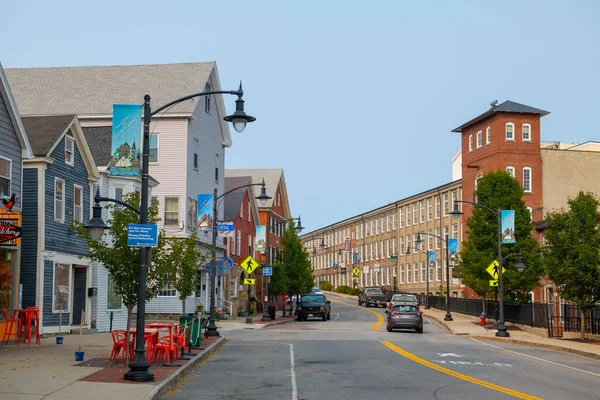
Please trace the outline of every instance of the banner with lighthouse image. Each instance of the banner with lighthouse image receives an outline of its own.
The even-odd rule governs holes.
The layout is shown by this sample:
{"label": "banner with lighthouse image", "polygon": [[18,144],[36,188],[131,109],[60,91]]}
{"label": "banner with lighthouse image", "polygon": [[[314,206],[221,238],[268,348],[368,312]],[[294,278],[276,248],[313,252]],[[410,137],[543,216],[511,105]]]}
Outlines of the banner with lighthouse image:
{"label": "banner with lighthouse image", "polygon": [[140,145],[142,118],[142,106],[135,104],[113,104],[113,114],[112,137],[110,167],[110,171],[111,175],[120,176],[139,176],[141,171],[141,164],[142,150]]}

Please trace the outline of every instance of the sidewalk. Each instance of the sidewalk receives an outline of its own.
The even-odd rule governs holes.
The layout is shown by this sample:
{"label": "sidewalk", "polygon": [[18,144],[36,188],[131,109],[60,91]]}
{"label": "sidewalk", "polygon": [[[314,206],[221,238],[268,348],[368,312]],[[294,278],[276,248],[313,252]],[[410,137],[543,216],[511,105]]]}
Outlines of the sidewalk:
{"label": "sidewalk", "polygon": [[[480,319],[477,317],[451,312],[453,321],[444,321],[446,311],[432,308],[426,311],[422,305],[422,311],[425,318],[428,318],[436,321],[448,329],[453,335],[466,335],[473,338],[503,342],[513,343],[568,352],[596,359],[600,359],[600,342],[588,342],[584,343],[565,339],[558,339],[543,337],[532,332],[536,330],[529,327],[508,323],[506,324],[510,337],[504,338],[495,336],[496,330],[493,329],[492,321],[488,321],[485,327],[480,325]],[[354,300],[358,297],[331,292],[326,292],[328,296],[334,296]]]}
{"label": "sidewalk", "polygon": [[130,369],[121,361],[108,361],[113,345],[111,333],[106,332],[81,336],[81,349],[84,353],[84,362],[75,362],[75,352],[79,350],[79,335],[64,335],[63,344],[57,345],[55,337],[41,338],[41,346],[21,344],[18,348],[14,340],[0,349],[0,398],[15,400],[75,400],[128,399],[132,400],[155,399],[166,393],[178,383],[196,366],[220,348],[225,340],[226,331],[237,329],[259,329],[293,321],[293,319],[279,316],[270,323],[260,321],[262,316],[254,317],[252,325],[245,326],[245,318],[217,321],[217,326],[222,332],[222,336],[215,338],[202,338],[201,350],[194,350],[190,361],[176,360],[180,367],[162,367],[163,360],[151,364],[150,371],[155,374],[155,382],[140,383],[123,380],[123,375]]}

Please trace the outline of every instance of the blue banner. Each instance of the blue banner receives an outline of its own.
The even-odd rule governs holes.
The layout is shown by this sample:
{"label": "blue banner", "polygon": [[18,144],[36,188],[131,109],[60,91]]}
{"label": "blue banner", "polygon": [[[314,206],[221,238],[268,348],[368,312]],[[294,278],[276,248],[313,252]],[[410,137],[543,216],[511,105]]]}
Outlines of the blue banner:
{"label": "blue banner", "polygon": [[213,194],[198,194],[197,199],[198,207],[197,226],[196,228],[198,232],[211,231],[213,223]]}
{"label": "blue banner", "polygon": [[435,268],[436,264],[436,261],[435,252],[431,251],[429,252],[428,253],[428,267],[431,268]]}
{"label": "blue banner", "polygon": [[[232,259],[228,257],[224,257],[222,258],[216,259],[217,271],[219,277],[225,276],[225,275],[233,269],[234,264]],[[210,261],[209,263],[205,264],[205,270],[206,272],[210,272],[212,268],[212,264]]]}
{"label": "blue banner", "polygon": [[501,210],[501,221],[502,243],[515,243],[514,229],[515,211],[513,210]]}
{"label": "blue banner", "polygon": [[142,106],[134,104],[113,104],[113,111],[112,138],[110,167],[110,174],[117,176],[139,176],[141,169],[142,150],[140,146],[142,120]]}
{"label": "blue banner", "polygon": [[454,238],[449,238],[448,241],[448,247],[449,257],[451,261],[457,261],[458,259],[458,239]]}
{"label": "blue banner", "polygon": [[266,251],[266,226],[262,225],[258,225],[260,226],[256,226],[256,233],[254,246],[254,250],[258,252],[263,253]]}

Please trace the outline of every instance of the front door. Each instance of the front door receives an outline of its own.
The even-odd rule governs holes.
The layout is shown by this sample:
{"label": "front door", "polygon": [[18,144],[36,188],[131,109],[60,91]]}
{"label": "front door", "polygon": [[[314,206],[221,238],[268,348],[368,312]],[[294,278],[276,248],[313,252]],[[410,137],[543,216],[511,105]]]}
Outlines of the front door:
{"label": "front door", "polygon": [[86,288],[87,268],[75,267],[73,273],[74,290],[73,291],[73,312],[72,325],[81,325],[82,310],[85,312],[86,296]]}

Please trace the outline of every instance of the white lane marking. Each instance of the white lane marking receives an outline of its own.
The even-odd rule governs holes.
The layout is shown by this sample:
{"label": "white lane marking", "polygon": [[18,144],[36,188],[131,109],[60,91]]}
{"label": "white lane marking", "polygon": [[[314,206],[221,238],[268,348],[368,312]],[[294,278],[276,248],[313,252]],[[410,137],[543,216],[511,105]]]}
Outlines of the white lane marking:
{"label": "white lane marking", "polygon": [[453,357],[460,358],[465,356],[459,354],[453,353],[436,353],[441,357]]}
{"label": "white lane marking", "polygon": [[339,313],[336,313],[336,317],[332,320],[334,321],[338,319],[340,315]]}
{"label": "white lane marking", "polygon": [[487,343],[478,340],[473,338],[469,338],[472,340],[481,344],[501,350],[507,352],[519,355],[525,357],[537,360],[543,362],[555,365],[561,367],[592,375],[600,377],[600,374],[585,370],[559,363],[529,355],[506,349]]}
{"label": "white lane marking", "polygon": [[297,386],[295,372],[295,366],[294,349],[293,344],[289,344],[290,348],[291,377],[292,383],[292,400],[298,400],[297,390]]}
{"label": "white lane marking", "polygon": [[480,362],[463,361],[445,360],[431,360],[433,361],[442,364],[446,364],[448,363],[458,365],[482,366],[493,366],[508,367],[512,367],[512,365],[511,364],[503,363],[494,363],[488,364]]}

